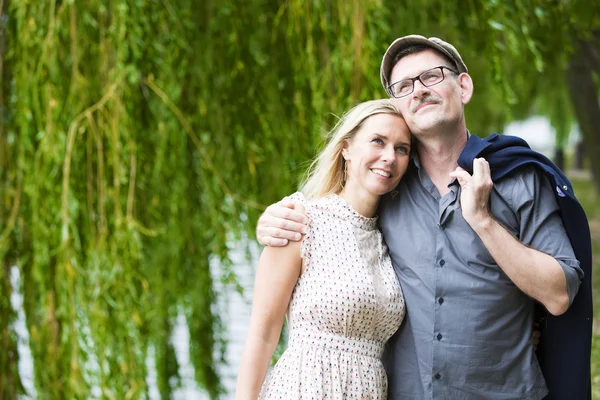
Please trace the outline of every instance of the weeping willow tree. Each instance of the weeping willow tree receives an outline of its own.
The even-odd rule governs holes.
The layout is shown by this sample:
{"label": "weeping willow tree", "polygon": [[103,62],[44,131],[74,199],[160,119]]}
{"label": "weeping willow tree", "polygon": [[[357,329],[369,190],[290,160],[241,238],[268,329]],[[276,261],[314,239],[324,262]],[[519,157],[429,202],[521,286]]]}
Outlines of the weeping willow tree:
{"label": "weeping willow tree", "polygon": [[[527,116],[544,92],[544,72],[551,63],[566,65],[566,57],[552,51],[552,42],[568,29],[579,31],[568,15],[568,3],[470,1],[464,5],[432,0],[419,2],[287,0],[221,1],[165,0],[0,0],[0,76],[0,259],[0,398],[12,399],[24,392],[18,372],[17,338],[13,327],[17,312],[11,307],[10,269],[19,268],[29,342],[34,362],[34,383],[39,399],[135,399],[148,397],[148,357],[153,356],[160,396],[167,400],[178,385],[178,367],[171,339],[176,315],[184,313],[190,332],[190,356],[197,384],[215,399],[223,392],[217,372],[227,337],[215,306],[215,278],[232,287],[237,283],[229,258],[232,247],[253,232],[256,220],[266,205],[293,191],[305,166],[338,114],[360,101],[384,96],[377,69],[386,46],[394,37],[415,32],[442,37],[458,46],[476,82],[476,97],[468,108],[470,129],[484,134],[499,129],[512,118]],[[211,263],[221,263],[220,276],[211,275]],[[556,116],[562,122],[573,116]]]}

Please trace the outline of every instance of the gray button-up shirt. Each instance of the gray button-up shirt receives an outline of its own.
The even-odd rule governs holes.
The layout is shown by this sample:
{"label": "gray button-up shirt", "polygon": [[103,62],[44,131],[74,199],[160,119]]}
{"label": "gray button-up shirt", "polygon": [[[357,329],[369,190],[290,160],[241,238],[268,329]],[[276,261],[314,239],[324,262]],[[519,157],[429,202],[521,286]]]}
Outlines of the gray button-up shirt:
{"label": "gray button-up shirt", "polygon": [[[384,363],[388,374],[390,399],[542,399],[547,393],[547,389],[532,346],[532,334],[534,301],[515,286],[495,262],[479,238],[463,218],[460,205],[460,187],[455,179],[449,186],[451,192],[442,197],[415,156],[413,161],[396,192],[383,196],[380,208],[380,224],[405,296],[407,315],[401,327],[388,343],[384,352]],[[577,292],[582,273],[562,224],[552,188],[543,174],[532,168],[524,168],[494,184],[490,200],[491,214],[523,243],[550,255],[557,259],[564,271],[571,301]]]}

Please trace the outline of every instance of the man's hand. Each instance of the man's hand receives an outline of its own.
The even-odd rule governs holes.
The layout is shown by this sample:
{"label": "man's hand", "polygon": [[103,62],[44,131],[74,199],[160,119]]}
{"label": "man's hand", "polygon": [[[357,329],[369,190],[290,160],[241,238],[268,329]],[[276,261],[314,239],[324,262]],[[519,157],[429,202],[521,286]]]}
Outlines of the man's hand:
{"label": "man's hand", "polygon": [[488,206],[490,194],[493,186],[489,164],[484,158],[476,158],[473,162],[473,176],[459,166],[457,169],[449,175],[458,179],[461,188],[461,196],[460,200],[463,217],[472,228],[477,231],[476,224],[483,224],[488,223],[491,217]]}
{"label": "man's hand", "polygon": [[308,221],[303,205],[299,203],[295,203],[289,199],[283,199],[283,200],[268,207],[259,219],[256,232],[259,243],[265,246],[280,247],[288,244],[288,240],[299,241],[305,232]]}
{"label": "man's hand", "polygon": [[518,288],[526,294],[541,303],[551,314],[556,316],[565,312],[570,304],[570,300],[565,273],[558,260],[547,254],[523,244],[493,218],[488,209],[489,198],[493,185],[490,174],[489,164],[482,158],[476,158],[473,163],[473,176],[459,167],[449,175],[457,178],[462,190],[460,199],[463,217],[478,236],[499,267]]}

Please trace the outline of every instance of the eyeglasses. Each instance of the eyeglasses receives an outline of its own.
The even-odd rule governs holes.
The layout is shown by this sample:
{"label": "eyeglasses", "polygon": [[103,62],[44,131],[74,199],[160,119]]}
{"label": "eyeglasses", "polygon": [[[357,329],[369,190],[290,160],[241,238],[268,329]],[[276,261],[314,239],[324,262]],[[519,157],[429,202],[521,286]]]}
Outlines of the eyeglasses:
{"label": "eyeglasses", "polygon": [[387,91],[390,96],[396,98],[402,98],[414,92],[414,84],[416,80],[420,81],[425,87],[430,87],[443,81],[445,77],[442,69],[446,69],[458,75],[458,72],[445,66],[440,66],[425,71],[416,77],[403,80],[394,83],[388,86]]}

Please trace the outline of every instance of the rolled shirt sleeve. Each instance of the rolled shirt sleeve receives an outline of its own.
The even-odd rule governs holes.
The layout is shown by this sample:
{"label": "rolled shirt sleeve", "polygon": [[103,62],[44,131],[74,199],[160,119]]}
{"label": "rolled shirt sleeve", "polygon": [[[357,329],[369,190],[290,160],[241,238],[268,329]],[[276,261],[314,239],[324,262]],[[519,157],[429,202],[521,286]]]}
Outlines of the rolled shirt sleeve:
{"label": "rolled shirt sleeve", "polygon": [[513,183],[509,196],[511,207],[515,211],[519,227],[518,233],[515,232],[519,240],[526,245],[554,257],[560,265],[565,275],[570,303],[571,304],[579,288],[583,274],[579,261],[577,260],[561,219],[559,206],[553,191],[553,187],[547,177],[540,171],[533,167],[528,167],[519,170],[513,177],[509,178]]}

